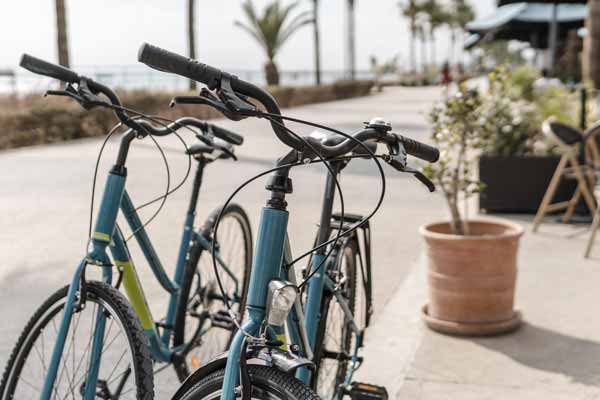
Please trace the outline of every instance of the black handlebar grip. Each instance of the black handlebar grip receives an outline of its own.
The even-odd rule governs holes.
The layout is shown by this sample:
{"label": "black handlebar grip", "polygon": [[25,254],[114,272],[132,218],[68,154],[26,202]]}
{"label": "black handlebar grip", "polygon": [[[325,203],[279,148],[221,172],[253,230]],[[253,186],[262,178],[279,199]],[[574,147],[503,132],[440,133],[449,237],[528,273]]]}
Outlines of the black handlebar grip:
{"label": "black handlebar grip", "polygon": [[245,139],[240,135],[223,128],[210,124],[210,126],[214,135],[215,136],[232,144],[237,145],[242,145]]}
{"label": "black handlebar grip", "polygon": [[438,162],[440,154],[438,149],[434,147],[428,145],[409,138],[398,135],[399,138],[405,149],[408,154],[428,162],[433,163]]}
{"label": "black handlebar grip", "polygon": [[27,54],[23,54],[20,61],[19,65],[24,68],[34,73],[50,77],[69,83],[77,83],[81,80],[78,74],[71,70],[62,66],[51,63],[37,58]]}
{"label": "black handlebar grip", "polygon": [[220,80],[222,75],[222,71],[199,62],[147,43],[143,43],[138,52],[138,61],[144,63],[150,67],[160,71],[167,72],[183,76],[188,78],[205,84],[210,87],[215,87]]}

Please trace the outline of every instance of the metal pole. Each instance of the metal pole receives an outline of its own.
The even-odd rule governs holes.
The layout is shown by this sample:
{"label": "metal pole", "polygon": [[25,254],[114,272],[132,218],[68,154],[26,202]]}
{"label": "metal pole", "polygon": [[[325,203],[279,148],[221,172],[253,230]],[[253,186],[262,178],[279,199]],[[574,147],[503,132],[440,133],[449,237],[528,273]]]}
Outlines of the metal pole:
{"label": "metal pole", "polygon": [[314,11],[313,9],[314,17],[314,36],[315,68],[315,79],[316,85],[321,85],[321,70],[320,47],[320,40],[318,12],[318,6],[319,0],[313,0],[314,4]]}
{"label": "metal pole", "polygon": [[554,1],[552,12],[552,19],[550,24],[549,35],[549,49],[550,53],[548,69],[551,75],[555,74],[554,73],[556,60],[557,47],[558,33],[558,3]]}

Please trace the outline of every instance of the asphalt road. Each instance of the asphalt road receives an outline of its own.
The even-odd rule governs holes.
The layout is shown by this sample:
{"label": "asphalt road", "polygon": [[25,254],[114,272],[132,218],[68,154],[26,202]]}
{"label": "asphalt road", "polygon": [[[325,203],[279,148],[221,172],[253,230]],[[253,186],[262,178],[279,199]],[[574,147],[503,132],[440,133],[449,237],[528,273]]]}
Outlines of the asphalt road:
{"label": "asphalt road", "polygon": [[[101,139],[92,139],[68,143],[33,147],[0,152],[0,252],[3,256],[0,268],[0,307],[5,323],[0,325],[0,369],[4,366],[9,353],[20,331],[37,306],[56,289],[67,283],[79,259],[84,255],[88,225],[93,171]],[[373,233],[375,309],[380,311],[397,289],[420,254],[421,240],[417,232],[418,225],[444,216],[443,202],[439,194],[432,195],[414,179],[386,168],[388,178],[385,202],[372,223]],[[288,115],[307,119],[348,131],[360,128],[363,122],[379,115],[391,121],[395,131],[425,141],[428,135],[426,114],[440,94],[438,89],[391,88],[369,97],[285,110]],[[200,199],[198,223],[243,181],[271,166],[276,158],[284,154],[286,148],[279,143],[264,121],[253,120],[240,122],[220,121],[223,126],[234,129],[246,137],[246,143],[239,150],[240,162],[226,161],[215,163],[208,168]],[[293,171],[294,192],[288,199],[291,217],[289,231],[295,255],[309,248],[318,222],[325,172],[321,165]],[[166,177],[161,157],[151,143],[147,141],[133,145],[128,166],[128,189],[134,201],[138,204],[164,191]],[[175,261],[189,190],[188,184],[171,196],[162,212],[147,229],[169,273]],[[345,171],[341,180],[348,212],[367,214],[375,205],[381,187],[377,172],[371,161],[354,161]],[[160,318],[164,315],[166,297],[134,246],[133,255],[155,317]],[[265,202],[264,180],[260,180],[243,191],[236,200],[245,207],[251,218],[254,232],[260,208]],[[187,162],[176,139],[168,138],[163,141],[175,182],[185,174]],[[107,170],[115,157],[118,142],[114,140],[106,147],[100,169],[98,185],[101,193]],[[172,374],[166,371],[157,383],[165,396],[176,386]],[[149,209],[141,214],[147,217],[155,210]],[[297,130],[302,133],[312,130],[302,127]]]}

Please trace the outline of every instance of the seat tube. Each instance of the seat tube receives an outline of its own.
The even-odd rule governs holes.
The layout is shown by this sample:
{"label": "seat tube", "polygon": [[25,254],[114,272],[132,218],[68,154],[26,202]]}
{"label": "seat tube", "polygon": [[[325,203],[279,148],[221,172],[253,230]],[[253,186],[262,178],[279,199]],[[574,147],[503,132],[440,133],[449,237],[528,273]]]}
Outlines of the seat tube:
{"label": "seat tube", "polygon": [[[288,220],[289,216],[284,199],[285,193],[273,190],[273,195],[266,206],[262,209],[249,285],[247,301],[247,309],[250,319],[243,329],[250,335],[255,335],[264,323],[267,298],[268,285],[271,280],[280,278],[284,252]],[[239,364],[245,333],[238,330],[230,348],[225,373],[221,400],[235,400],[235,390],[239,381]]]}
{"label": "seat tube", "polygon": [[120,206],[125,190],[126,170],[115,165],[111,170],[108,177],[94,229],[91,239],[92,247],[88,256],[91,261],[103,265],[110,265],[112,264],[105,250],[111,242],[116,225],[116,221]]}
{"label": "seat tube", "polygon": [[[319,322],[321,318],[321,305],[325,282],[326,266],[327,261],[325,257],[327,250],[326,246],[318,250],[312,258],[310,267],[313,274],[308,283],[308,288],[306,304],[306,311],[305,326],[311,348],[314,352],[316,344],[316,338]],[[319,232],[317,239],[317,246],[324,243],[330,238],[331,224],[331,218],[335,193],[335,181],[334,177],[339,171],[340,165],[336,163],[331,164],[334,175],[328,173],[323,201]],[[306,368],[300,368],[296,376],[306,384],[310,384],[310,371]]]}

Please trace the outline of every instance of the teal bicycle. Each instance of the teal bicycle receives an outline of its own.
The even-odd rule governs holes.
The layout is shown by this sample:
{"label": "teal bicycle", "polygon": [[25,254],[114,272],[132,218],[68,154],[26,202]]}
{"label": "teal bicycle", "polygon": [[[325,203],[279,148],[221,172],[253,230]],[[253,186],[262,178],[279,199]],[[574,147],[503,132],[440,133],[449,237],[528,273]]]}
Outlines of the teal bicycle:
{"label": "teal bicycle", "polygon": [[[218,69],[145,43],[138,54],[138,60],[155,69],[180,75],[207,85],[198,96],[174,98],[173,103],[204,104],[210,105],[232,120],[254,117],[267,120],[277,138],[292,149],[277,160],[275,167],[243,183],[228,200],[226,204],[245,186],[262,176],[270,175],[266,187],[268,197],[261,213],[254,257],[246,303],[246,312],[228,352],[204,365],[186,380],[175,395],[173,400],[251,400],[255,399],[304,400],[318,399],[317,391],[325,399],[338,400],[347,395],[356,400],[387,400],[387,394],[384,388],[354,382],[353,375],[362,362],[359,353],[371,310],[370,291],[370,233],[368,221],[377,211],[383,200],[385,192],[385,178],[380,159],[399,171],[412,174],[432,191],[436,188],[423,174],[407,165],[408,154],[429,162],[437,162],[440,152],[435,148],[394,133],[390,124],[378,118],[372,120],[362,129],[352,135],[310,122],[283,116],[275,99],[265,90]],[[286,199],[293,191],[291,169],[314,163],[324,163],[328,171],[319,228],[314,248],[296,257],[292,256],[287,230],[289,215]],[[377,165],[382,181],[382,188],[376,208],[366,217],[345,214],[343,195],[336,177],[352,158],[372,158]],[[302,138],[287,127],[283,121],[299,122],[335,133],[331,135],[314,134]],[[363,319],[355,315],[359,269],[366,295],[366,306]],[[309,256],[310,260],[301,282],[297,282],[295,268],[298,261]],[[332,212],[336,191],[339,195],[341,210],[338,215]],[[360,250],[359,230],[363,232],[364,263]],[[383,154],[376,154],[378,144],[384,144],[388,150]],[[219,237],[219,217],[215,226],[215,237]],[[213,257],[213,268],[218,268],[217,259]]]}
{"label": "teal bicycle", "polygon": [[[197,204],[205,167],[216,160],[236,159],[233,146],[242,144],[243,138],[237,134],[192,118],[185,118],[166,124],[160,119],[145,116],[123,107],[117,95],[108,87],[67,69],[24,54],[20,65],[33,72],[58,79],[68,84],[65,90],[49,91],[48,95],[67,96],[79,102],[84,108],[105,107],[112,109],[121,123],[128,128],[122,136],[117,159],[109,174],[93,231],[90,236],[88,253],[80,262],[70,284],[53,294],[35,313],[21,334],[6,366],[0,385],[0,400],[49,399],[153,399],[153,363],[173,364],[181,381],[201,365],[228,348],[235,331],[232,314],[244,309],[252,254],[252,234],[247,215],[239,205],[231,204],[212,212],[199,230],[194,228]],[[131,144],[135,139],[152,138],[169,135],[182,128],[192,130],[200,141],[187,149],[187,153],[197,164],[173,279],[169,278],[148,235],[125,185],[127,173],[126,163]],[[123,232],[115,222],[120,210],[156,278],[170,297],[164,320],[156,321],[150,311]],[[222,277],[219,292],[206,253],[213,248]],[[217,215],[221,216],[222,232],[217,243],[212,236]],[[90,269],[101,270],[102,281],[88,280]],[[155,200],[163,200],[182,184]],[[124,288],[127,298],[118,289]]]}

